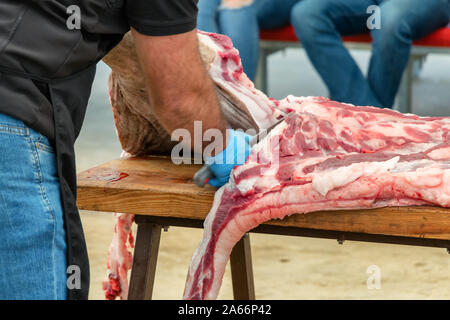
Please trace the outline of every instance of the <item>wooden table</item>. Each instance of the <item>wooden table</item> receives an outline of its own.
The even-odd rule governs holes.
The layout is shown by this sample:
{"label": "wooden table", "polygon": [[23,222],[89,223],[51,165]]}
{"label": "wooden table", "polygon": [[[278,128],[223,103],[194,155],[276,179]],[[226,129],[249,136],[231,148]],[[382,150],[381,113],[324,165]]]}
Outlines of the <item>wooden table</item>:
{"label": "wooden table", "polygon": [[[211,187],[199,188],[193,184],[192,178],[200,165],[174,165],[169,158],[159,157],[145,157],[114,160],[78,174],[78,208],[84,210],[135,214],[138,227],[130,284],[129,299],[151,299],[152,295],[160,239],[161,229],[171,226],[202,228],[203,222],[211,207],[215,190]],[[250,232],[285,235],[337,239],[341,244],[345,240],[349,240],[446,248],[450,253],[450,210],[438,207],[392,207],[379,209],[318,212],[301,215],[294,215],[281,221],[270,221],[256,228]],[[230,260],[231,265],[234,299],[254,299],[255,295],[249,235],[246,235],[233,249]]]}

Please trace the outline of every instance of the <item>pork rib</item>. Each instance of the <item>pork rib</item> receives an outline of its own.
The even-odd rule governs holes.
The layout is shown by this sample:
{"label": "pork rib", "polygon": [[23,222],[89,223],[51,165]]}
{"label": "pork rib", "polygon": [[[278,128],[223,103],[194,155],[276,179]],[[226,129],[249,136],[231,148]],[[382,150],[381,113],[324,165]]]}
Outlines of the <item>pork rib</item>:
{"label": "pork rib", "polygon": [[279,107],[288,109],[297,113],[279,125],[253,149],[248,161],[242,166],[234,169],[229,182],[216,193],[213,206],[204,223],[204,236],[192,259],[184,294],[184,299],[215,299],[219,291],[225,267],[232,249],[245,233],[262,223],[271,219],[281,219],[292,214],[324,210],[375,208],[389,206],[432,205],[450,207],[450,118],[423,118],[413,115],[404,115],[394,111],[369,107],[357,107],[333,102],[323,98],[299,98],[289,97],[279,103]]}

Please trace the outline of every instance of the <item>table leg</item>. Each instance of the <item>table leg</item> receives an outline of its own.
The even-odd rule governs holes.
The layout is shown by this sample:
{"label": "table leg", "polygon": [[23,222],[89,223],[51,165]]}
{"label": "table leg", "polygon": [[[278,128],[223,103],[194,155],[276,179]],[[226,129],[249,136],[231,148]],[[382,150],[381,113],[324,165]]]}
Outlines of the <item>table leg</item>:
{"label": "table leg", "polygon": [[234,300],[255,300],[255,293],[252,263],[250,241],[250,237],[247,233],[235,246],[232,251],[230,259],[232,276]]}
{"label": "table leg", "polygon": [[131,274],[130,285],[128,299],[131,300],[151,300],[152,296],[157,261],[162,225],[142,222],[138,224],[136,240],[136,244],[134,252],[133,264]]}

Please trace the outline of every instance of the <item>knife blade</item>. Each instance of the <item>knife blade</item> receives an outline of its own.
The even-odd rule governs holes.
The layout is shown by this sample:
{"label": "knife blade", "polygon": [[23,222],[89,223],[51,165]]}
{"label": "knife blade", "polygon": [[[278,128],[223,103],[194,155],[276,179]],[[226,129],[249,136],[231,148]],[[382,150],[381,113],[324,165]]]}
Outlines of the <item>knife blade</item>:
{"label": "knife blade", "polygon": [[[194,183],[200,187],[204,187],[206,183],[207,184],[210,179],[214,177],[214,175],[210,169],[210,165],[205,165],[198,171],[197,171],[193,178]],[[260,139],[268,135],[269,132],[278,125],[284,121],[289,117],[293,115],[293,111],[276,122],[268,128],[264,130],[262,130],[257,134],[254,136],[250,142],[250,147],[252,147],[256,144],[257,144]]]}

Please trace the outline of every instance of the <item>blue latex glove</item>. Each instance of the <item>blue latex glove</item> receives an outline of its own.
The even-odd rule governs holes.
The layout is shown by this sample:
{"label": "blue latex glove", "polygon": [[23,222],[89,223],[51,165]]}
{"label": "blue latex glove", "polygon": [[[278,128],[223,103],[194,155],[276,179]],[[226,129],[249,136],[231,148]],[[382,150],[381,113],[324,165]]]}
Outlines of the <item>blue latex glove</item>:
{"label": "blue latex glove", "polygon": [[253,137],[241,131],[236,131],[232,129],[229,129],[229,138],[227,146],[222,152],[213,157],[206,159],[206,163],[215,177],[211,179],[207,183],[214,187],[220,187],[228,182],[232,169],[236,166],[244,164],[250,154],[251,149],[250,142]]}

